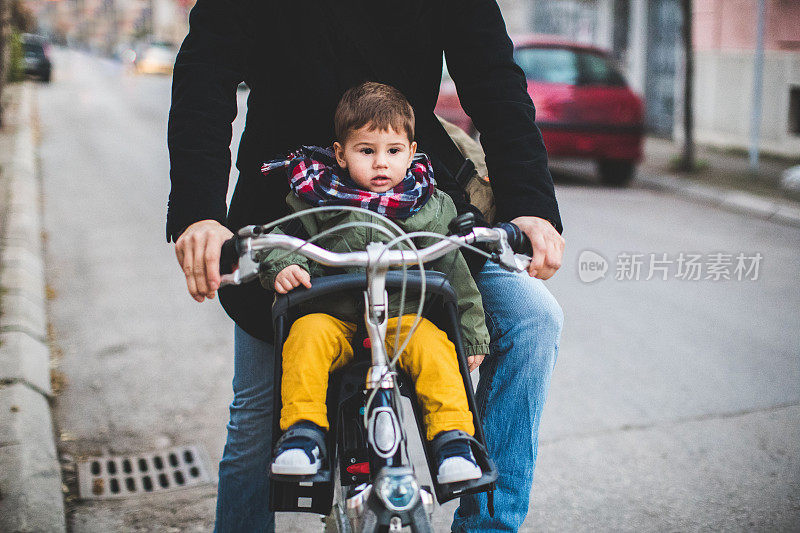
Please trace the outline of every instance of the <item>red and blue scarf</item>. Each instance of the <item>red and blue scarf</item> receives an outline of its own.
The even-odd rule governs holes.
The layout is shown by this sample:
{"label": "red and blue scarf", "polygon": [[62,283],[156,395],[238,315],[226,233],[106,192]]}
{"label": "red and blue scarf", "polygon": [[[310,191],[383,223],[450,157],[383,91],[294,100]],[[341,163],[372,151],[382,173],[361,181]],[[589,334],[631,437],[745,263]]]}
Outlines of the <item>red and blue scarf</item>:
{"label": "red and blue scarf", "polygon": [[429,158],[423,153],[416,153],[405,177],[397,186],[383,193],[377,193],[359,188],[352,180],[346,171],[338,166],[332,149],[312,146],[304,146],[283,159],[273,160],[263,164],[261,170],[264,175],[278,168],[285,167],[291,190],[301,199],[313,206],[353,206],[368,209],[392,219],[407,219],[421,209],[433,194],[435,186],[432,167]]}

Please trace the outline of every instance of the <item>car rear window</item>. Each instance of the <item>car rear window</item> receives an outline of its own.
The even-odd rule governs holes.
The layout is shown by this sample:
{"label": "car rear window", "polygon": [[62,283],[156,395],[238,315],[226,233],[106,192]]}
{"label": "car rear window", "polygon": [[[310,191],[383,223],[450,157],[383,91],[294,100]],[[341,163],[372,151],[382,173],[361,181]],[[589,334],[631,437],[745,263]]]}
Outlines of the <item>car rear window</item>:
{"label": "car rear window", "polygon": [[525,73],[528,79],[548,83],[560,83],[574,85],[590,85],[625,86],[625,82],[622,76],[607,58],[595,53],[564,48],[551,47],[516,49],[514,54],[515,60]]}

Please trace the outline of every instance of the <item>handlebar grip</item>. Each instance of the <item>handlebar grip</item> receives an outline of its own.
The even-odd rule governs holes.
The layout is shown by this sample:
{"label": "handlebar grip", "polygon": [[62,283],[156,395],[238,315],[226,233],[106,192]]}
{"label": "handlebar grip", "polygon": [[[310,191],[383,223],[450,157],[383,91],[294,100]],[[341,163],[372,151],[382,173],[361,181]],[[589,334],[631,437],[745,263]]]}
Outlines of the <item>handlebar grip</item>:
{"label": "handlebar grip", "polygon": [[516,225],[510,222],[508,223],[500,223],[496,226],[506,232],[509,244],[516,253],[532,256],[532,245],[527,235]]}
{"label": "handlebar grip", "polygon": [[238,263],[239,257],[239,245],[237,237],[234,236],[223,243],[221,250],[220,261],[220,274],[223,275],[232,273],[236,264]]}

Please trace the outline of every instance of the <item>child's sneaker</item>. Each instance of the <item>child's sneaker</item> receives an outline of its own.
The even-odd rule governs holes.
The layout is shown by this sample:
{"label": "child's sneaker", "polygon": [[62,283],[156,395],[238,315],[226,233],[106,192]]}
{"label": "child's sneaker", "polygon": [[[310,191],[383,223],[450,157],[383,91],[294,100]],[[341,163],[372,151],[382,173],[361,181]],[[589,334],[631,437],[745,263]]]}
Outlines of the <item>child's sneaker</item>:
{"label": "child's sneaker", "polygon": [[[438,465],[437,481],[441,484],[460,482],[469,480],[478,479],[482,476],[482,470],[477,464],[468,441],[460,438],[445,443],[440,448],[437,455]],[[436,435],[436,439],[442,436],[450,432],[443,432]]]}
{"label": "child's sneaker", "polygon": [[277,444],[271,469],[273,474],[303,476],[316,474],[320,469],[324,456],[324,452],[320,450],[320,442],[324,447],[324,434],[322,428],[310,421],[301,421],[288,428]]}

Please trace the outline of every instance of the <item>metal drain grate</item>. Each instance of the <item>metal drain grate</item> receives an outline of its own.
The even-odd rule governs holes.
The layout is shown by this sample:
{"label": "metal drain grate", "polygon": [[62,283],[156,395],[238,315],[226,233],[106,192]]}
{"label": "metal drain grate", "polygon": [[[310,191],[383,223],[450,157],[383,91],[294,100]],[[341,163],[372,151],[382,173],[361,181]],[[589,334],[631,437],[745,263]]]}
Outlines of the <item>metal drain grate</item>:
{"label": "metal drain grate", "polygon": [[194,445],[188,445],[156,452],[126,456],[114,456],[108,455],[86,459],[78,462],[79,497],[83,499],[102,499],[131,497],[141,494],[186,488],[212,482],[207,465],[206,456],[201,447]]}

